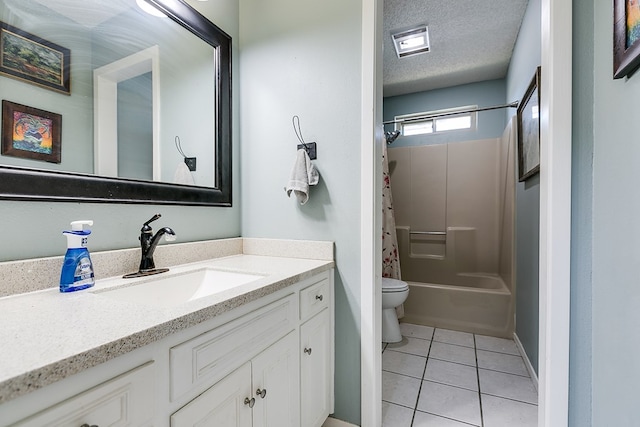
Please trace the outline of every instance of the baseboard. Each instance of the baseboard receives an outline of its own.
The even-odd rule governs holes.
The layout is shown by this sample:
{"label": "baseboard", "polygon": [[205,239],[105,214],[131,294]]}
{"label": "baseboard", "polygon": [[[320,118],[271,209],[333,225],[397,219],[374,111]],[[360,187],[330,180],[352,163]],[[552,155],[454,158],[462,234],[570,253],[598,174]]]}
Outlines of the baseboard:
{"label": "baseboard", "polygon": [[521,342],[514,331],[513,338],[520,353],[523,359],[527,369],[537,391],[538,391],[538,378],[536,373],[527,355]]}
{"label": "baseboard", "polygon": [[322,427],[357,427],[359,426],[349,423],[333,418],[329,417],[323,424]]}

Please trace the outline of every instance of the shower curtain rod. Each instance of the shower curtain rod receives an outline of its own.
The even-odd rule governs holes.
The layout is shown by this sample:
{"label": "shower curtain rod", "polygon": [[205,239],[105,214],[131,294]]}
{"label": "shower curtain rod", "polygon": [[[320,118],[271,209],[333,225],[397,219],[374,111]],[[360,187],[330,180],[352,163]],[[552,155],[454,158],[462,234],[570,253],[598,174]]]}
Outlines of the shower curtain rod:
{"label": "shower curtain rod", "polygon": [[383,122],[383,125],[419,121],[427,119],[450,116],[468,113],[486,111],[505,108],[517,108],[519,104],[519,101],[514,101],[510,103],[504,105],[485,107],[475,108],[471,109],[445,113],[436,114],[413,117],[413,118],[395,120],[387,121]]}

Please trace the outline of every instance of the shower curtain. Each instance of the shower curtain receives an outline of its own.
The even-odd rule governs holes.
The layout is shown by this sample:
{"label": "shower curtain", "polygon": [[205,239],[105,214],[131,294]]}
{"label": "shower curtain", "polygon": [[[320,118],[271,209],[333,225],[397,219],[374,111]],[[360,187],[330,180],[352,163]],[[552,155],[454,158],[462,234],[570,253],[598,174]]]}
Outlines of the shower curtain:
{"label": "shower curtain", "polygon": [[401,279],[401,274],[395,221],[390,183],[387,148],[386,140],[383,145],[382,159],[383,163],[382,167],[383,171],[382,208],[383,208],[382,217],[382,276],[397,279]]}

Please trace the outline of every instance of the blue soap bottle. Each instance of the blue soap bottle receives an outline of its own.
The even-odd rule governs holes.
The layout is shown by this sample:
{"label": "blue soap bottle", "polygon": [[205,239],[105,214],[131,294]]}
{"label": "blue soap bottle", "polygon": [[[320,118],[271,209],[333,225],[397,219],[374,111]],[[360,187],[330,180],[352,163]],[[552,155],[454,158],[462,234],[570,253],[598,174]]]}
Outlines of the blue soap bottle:
{"label": "blue soap bottle", "polygon": [[85,230],[84,225],[93,226],[93,220],[71,221],[71,231],[62,231],[67,238],[67,250],[61,272],[60,287],[60,292],[70,292],[88,288],[93,286],[95,282],[93,267],[87,247],[88,235],[92,232],[89,230]]}

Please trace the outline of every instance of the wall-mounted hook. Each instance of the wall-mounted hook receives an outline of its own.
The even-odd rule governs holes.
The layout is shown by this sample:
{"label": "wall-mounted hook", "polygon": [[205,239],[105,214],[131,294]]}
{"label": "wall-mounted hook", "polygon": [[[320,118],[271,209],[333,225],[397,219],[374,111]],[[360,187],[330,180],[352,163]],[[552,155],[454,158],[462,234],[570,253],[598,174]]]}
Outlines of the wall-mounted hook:
{"label": "wall-mounted hook", "polygon": [[311,160],[315,160],[317,157],[317,147],[315,142],[306,143],[303,138],[299,121],[299,117],[295,114],[292,119],[293,127],[297,137],[301,144],[297,144],[297,149],[304,149],[308,155]]}
{"label": "wall-mounted hook", "polygon": [[196,171],[196,157],[187,157],[183,151],[181,146],[181,142],[179,137],[177,135],[175,138],[175,144],[178,151],[183,157],[185,163],[190,171]]}

